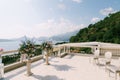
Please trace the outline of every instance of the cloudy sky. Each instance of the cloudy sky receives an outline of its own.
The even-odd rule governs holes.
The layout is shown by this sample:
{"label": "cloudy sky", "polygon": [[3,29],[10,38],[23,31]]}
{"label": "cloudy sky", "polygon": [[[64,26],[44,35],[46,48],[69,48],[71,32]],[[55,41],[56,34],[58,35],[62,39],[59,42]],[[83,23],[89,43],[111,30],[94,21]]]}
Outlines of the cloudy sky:
{"label": "cloudy sky", "polygon": [[0,38],[15,38],[20,37],[25,35],[29,37],[33,37],[50,36],[64,33],[73,31],[78,30],[82,28],[87,27],[88,24],[94,23],[102,19],[110,13],[113,13],[120,10],[120,4],[119,6],[120,0],[0,0]]}

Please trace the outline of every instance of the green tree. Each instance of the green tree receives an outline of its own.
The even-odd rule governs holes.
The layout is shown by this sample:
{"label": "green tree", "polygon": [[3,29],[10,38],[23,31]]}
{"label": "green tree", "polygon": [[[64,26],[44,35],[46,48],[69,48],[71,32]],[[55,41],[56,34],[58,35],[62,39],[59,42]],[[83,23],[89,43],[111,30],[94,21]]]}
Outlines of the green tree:
{"label": "green tree", "polygon": [[112,14],[110,14],[107,16],[102,20],[101,20],[94,24],[90,24],[89,26],[82,29],[74,36],[73,35],[70,39],[70,42],[83,42],[94,41],[107,42],[116,43],[120,43],[120,11]]}

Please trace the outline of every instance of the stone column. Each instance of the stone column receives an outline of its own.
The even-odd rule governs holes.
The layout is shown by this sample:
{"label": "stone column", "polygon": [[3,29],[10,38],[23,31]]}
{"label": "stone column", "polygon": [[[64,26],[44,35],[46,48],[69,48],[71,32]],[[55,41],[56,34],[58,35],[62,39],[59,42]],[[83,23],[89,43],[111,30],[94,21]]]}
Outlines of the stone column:
{"label": "stone column", "polygon": [[70,52],[70,47],[69,45],[68,52],[69,54]]}
{"label": "stone column", "polygon": [[66,49],[64,45],[64,54],[65,52],[66,54],[66,50],[65,49]]}
{"label": "stone column", "polygon": [[4,64],[2,62],[2,55],[1,57],[2,52],[0,52],[0,80],[4,78]]}
{"label": "stone column", "polygon": [[26,76],[30,76],[34,73],[31,72],[31,59],[29,59],[26,61],[27,71]]}
{"label": "stone column", "polygon": [[46,65],[50,65],[48,58],[48,52],[46,55]]}
{"label": "stone column", "polygon": [[61,49],[59,47],[58,56],[61,57]]}

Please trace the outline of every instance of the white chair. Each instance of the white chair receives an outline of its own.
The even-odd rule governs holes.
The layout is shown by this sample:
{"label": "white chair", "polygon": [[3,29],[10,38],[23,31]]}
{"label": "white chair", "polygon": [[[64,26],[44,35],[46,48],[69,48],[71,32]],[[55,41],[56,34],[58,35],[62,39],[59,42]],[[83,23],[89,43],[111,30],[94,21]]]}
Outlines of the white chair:
{"label": "white chair", "polygon": [[119,65],[118,66],[114,65],[107,65],[106,69],[108,70],[109,74],[110,77],[110,72],[115,73],[115,80],[117,80],[117,75],[118,73],[120,77],[120,57],[119,59],[118,62],[119,60]]}
{"label": "white chair", "polygon": [[105,65],[110,65],[111,63],[112,53],[110,52],[106,52],[105,55]]}
{"label": "white chair", "polygon": [[94,58],[94,62],[99,64],[99,59],[100,51],[99,50],[95,50],[93,60]]}

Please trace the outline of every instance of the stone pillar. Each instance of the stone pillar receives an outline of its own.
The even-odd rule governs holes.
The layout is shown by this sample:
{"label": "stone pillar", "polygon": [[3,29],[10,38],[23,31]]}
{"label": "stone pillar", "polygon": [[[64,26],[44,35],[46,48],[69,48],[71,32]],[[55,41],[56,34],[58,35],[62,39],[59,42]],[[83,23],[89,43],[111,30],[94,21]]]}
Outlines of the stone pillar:
{"label": "stone pillar", "polygon": [[65,49],[66,49],[64,45],[64,54],[65,52],[66,54],[66,50]]}
{"label": "stone pillar", "polygon": [[48,52],[46,55],[46,65],[50,65],[48,58]]}
{"label": "stone pillar", "polygon": [[100,43],[98,45],[99,54],[101,55]]}
{"label": "stone pillar", "polygon": [[2,62],[2,57],[0,53],[0,65]]}
{"label": "stone pillar", "polygon": [[69,45],[68,53],[70,53],[70,47]]}
{"label": "stone pillar", "polygon": [[94,53],[94,48],[91,48],[91,52]]}
{"label": "stone pillar", "polygon": [[66,52],[68,53],[69,51],[68,45],[67,48]]}
{"label": "stone pillar", "polygon": [[[2,58],[1,53],[0,56],[0,80],[4,78],[4,64],[2,62]],[[0,54],[1,52],[2,53],[1,51]]]}
{"label": "stone pillar", "polygon": [[26,61],[27,71],[26,76],[30,76],[34,73],[31,72],[31,59],[29,59]]}
{"label": "stone pillar", "polygon": [[58,56],[61,57],[61,49],[59,47]]}
{"label": "stone pillar", "polygon": [[27,54],[21,54],[20,61],[21,62],[25,62],[27,58]]}

